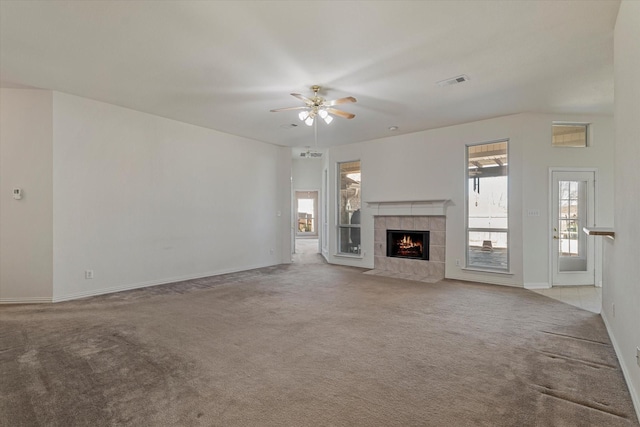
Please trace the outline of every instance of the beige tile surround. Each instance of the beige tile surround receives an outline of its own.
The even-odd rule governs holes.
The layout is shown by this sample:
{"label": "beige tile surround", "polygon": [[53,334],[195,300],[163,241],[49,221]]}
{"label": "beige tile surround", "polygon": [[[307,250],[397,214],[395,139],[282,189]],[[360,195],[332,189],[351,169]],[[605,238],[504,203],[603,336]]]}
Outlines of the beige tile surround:
{"label": "beige tile surround", "polygon": [[[445,264],[446,220],[445,216],[374,216],[374,269],[365,274],[379,275],[433,283],[443,279],[445,275]],[[395,229],[413,231],[430,231],[429,260],[421,260],[397,258],[390,258],[386,256],[387,250],[386,233],[387,229]]]}

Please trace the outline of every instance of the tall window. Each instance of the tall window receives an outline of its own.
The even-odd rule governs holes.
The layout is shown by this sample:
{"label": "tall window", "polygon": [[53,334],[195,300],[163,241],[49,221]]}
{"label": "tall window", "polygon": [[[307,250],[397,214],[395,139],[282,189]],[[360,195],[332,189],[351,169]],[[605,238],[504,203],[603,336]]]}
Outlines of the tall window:
{"label": "tall window", "polygon": [[508,141],[497,142],[467,146],[467,267],[473,268],[509,271],[508,230]]}
{"label": "tall window", "polygon": [[361,251],[361,196],[360,192],[361,184],[361,174],[360,161],[352,161],[350,162],[338,163],[338,253],[343,254],[360,255]]}

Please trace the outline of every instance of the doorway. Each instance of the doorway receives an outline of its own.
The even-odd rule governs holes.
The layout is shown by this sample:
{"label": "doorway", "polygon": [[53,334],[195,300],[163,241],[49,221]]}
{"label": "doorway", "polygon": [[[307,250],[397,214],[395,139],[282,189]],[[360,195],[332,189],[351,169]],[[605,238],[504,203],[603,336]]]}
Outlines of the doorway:
{"label": "doorway", "polygon": [[583,227],[595,225],[595,170],[551,170],[551,215],[550,219],[551,227],[551,286],[578,285],[595,285],[594,252],[594,243],[591,237],[583,232]]}
{"label": "doorway", "polygon": [[318,191],[295,191],[296,233],[296,238],[318,238],[318,225],[317,221],[318,215]]}

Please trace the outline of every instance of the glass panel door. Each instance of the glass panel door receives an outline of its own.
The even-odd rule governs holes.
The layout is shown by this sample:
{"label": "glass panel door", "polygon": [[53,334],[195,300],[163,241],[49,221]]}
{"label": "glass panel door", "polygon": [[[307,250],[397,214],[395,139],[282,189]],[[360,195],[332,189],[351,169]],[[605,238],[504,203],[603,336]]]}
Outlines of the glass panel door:
{"label": "glass panel door", "polygon": [[317,236],[317,213],[318,191],[296,191],[296,236]]}
{"label": "glass panel door", "polygon": [[595,281],[594,270],[594,256],[593,245],[588,235],[583,232],[583,228],[594,224],[594,183],[595,179],[594,172],[574,171],[552,171],[552,238],[552,285],[593,285]]}
{"label": "glass panel door", "polygon": [[558,231],[559,256],[562,258],[572,258],[568,260],[563,259],[559,264],[559,271],[585,271],[587,267],[586,262],[586,252],[587,242],[586,235],[582,232],[582,228],[587,225],[585,208],[587,181],[567,181],[559,180],[559,202],[558,223],[557,227]]}

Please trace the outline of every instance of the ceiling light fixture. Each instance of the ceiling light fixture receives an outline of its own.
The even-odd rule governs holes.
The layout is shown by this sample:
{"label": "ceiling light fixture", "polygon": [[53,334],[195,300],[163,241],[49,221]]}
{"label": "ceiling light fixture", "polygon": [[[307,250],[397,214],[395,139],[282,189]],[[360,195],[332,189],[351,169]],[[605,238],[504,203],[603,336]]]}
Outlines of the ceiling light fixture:
{"label": "ceiling light fixture", "polygon": [[333,115],[348,119],[354,118],[355,114],[350,113],[334,108],[337,105],[348,103],[354,103],[358,101],[353,97],[346,97],[328,101],[324,98],[318,95],[321,86],[315,85],[311,87],[314,93],[313,97],[309,98],[297,93],[292,93],[291,95],[305,102],[306,106],[296,107],[290,107],[270,110],[274,112],[303,109],[298,115],[300,120],[304,122],[308,126],[313,126],[316,116],[318,116],[324,120],[326,124],[330,124],[334,119]]}
{"label": "ceiling light fixture", "polygon": [[304,121],[307,126],[312,126],[314,122],[314,118],[312,114],[308,114],[308,116]]}

